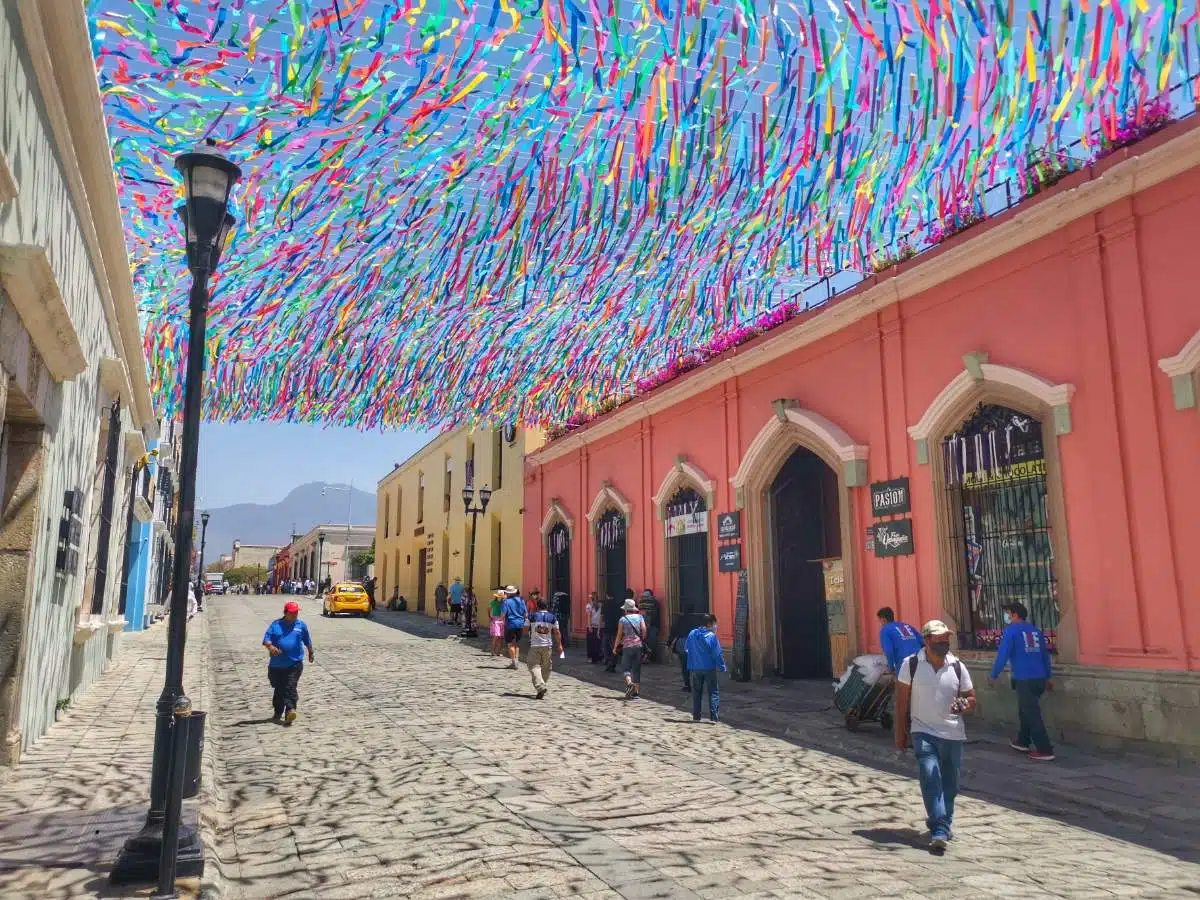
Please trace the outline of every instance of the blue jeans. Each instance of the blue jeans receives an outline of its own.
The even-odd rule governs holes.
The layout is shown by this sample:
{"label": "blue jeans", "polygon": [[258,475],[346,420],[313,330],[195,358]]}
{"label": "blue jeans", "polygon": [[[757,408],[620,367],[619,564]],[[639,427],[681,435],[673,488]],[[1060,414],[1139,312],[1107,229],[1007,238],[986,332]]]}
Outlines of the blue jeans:
{"label": "blue jeans", "polygon": [[920,784],[927,815],[927,824],[933,837],[949,838],[954,814],[954,804],[958,789],[958,777],[962,759],[963,741],[944,739],[924,733],[913,733],[912,738],[915,755],[917,759]]}
{"label": "blue jeans", "polygon": [[1016,743],[1026,747],[1033,745],[1036,750],[1043,753],[1051,753],[1053,749],[1046,730],[1040,707],[1040,699],[1044,692],[1046,681],[1042,679],[1013,679],[1013,684],[1017,695],[1019,719],[1019,731]]}
{"label": "blue jeans", "polygon": [[707,690],[709,701],[709,712],[711,721],[718,721],[719,715],[719,686],[717,672],[714,668],[713,669],[695,670],[690,671],[692,697],[692,713],[693,719],[698,721],[701,717],[704,695]]}

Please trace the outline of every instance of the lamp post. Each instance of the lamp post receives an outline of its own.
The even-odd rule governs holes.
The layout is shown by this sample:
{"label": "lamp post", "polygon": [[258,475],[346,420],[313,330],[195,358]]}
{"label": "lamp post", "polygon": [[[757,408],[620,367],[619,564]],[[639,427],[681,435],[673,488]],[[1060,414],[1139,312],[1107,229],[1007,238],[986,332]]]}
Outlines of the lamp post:
{"label": "lamp post", "polygon": [[486,484],[478,489],[479,506],[473,506],[472,501],[476,492],[472,483],[466,483],[462,490],[462,497],[465,509],[465,513],[471,515],[471,540],[468,558],[467,571],[467,587],[472,593],[472,597],[476,596],[473,583],[477,522],[478,515],[485,514],[492,492]]}
{"label": "lamp post", "polygon": [[324,544],[326,540],[326,536],[324,532],[320,532],[318,538],[319,544],[316,571],[317,577],[316,581],[317,585],[317,589],[316,596],[321,596],[322,592],[322,572],[323,550]]}
{"label": "lamp post", "polygon": [[206,543],[206,531],[210,516],[209,512],[206,511],[201,513],[201,535],[199,559],[198,581],[200,589],[198,603],[198,609],[203,612],[203,599],[205,595],[204,572],[204,562]]}
{"label": "lamp post", "polygon": [[[209,278],[219,261],[235,220],[228,212],[229,192],[242,173],[235,164],[211,152],[184,153],[176,159],[176,167],[183,176],[185,204],[179,208],[186,236],[187,264],[192,277],[189,299],[189,334],[185,385],[174,562],[164,686],[156,705],[156,724],[150,788],[150,808],[142,830],[126,842],[109,879],[116,884],[159,880],[160,892],[166,877],[200,875],[204,866],[203,847],[193,828],[179,825],[181,793],[171,789],[174,809],[168,809],[168,780],[173,739],[182,716],[176,714],[177,701],[184,697],[183,672],[195,498],[195,489],[203,383]],[[168,865],[159,866],[164,854]]]}

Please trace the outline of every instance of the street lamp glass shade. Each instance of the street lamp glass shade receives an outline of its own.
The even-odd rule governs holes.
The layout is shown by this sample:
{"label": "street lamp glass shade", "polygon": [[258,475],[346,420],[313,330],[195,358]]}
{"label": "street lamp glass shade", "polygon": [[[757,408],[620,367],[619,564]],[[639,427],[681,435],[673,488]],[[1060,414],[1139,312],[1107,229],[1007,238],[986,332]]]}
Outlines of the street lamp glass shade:
{"label": "street lamp glass shade", "polygon": [[185,153],[176,158],[176,167],[183,176],[187,213],[186,222],[189,253],[189,263],[200,268],[209,268],[209,254],[215,250],[219,253],[218,237],[225,223],[229,195],[233,184],[240,178],[241,172],[237,166],[219,155],[208,153]]}
{"label": "street lamp glass shade", "polygon": [[213,263],[214,269],[222,256],[230,238],[233,232],[236,221],[232,215],[226,214],[217,235],[213,254],[214,258]]}
{"label": "street lamp glass shade", "polygon": [[492,493],[492,491],[486,484],[479,489],[479,496],[482,508],[486,510],[486,508],[490,500]]}
{"label": "street lamp glass shade", "polygon": [[207,512],[202,512],[201,517],[202,525],[207,526],[211,515]]}
{"label": "street lamp glass shade", "polygon": [[465,507],[469,509],[474,495],[474,490],[472,485],[469,484],[463,487],[461,494]]}

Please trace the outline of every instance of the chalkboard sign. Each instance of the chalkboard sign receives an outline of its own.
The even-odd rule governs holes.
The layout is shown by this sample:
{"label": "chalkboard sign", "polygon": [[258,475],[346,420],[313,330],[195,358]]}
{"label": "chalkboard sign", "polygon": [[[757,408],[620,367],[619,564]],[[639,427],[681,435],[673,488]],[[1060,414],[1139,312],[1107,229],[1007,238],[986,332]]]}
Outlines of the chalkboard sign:
{"label": "chalkboard sign", "polygon": [[735,544],[723,545],[718,548],[718,571],[724,573],[742,570],[741,543]]}
{"label": "chalkboard sign", "polygon": [[740,538],[741,534],[740,525],[740,511],[732,511],[719,514],[717,521],[718,540],[731,540]]}
{"label": "chalkboard sign", "polygon": [[875,534],[875,544],[874,549],[876,557],[893,557],[903,555],[910,555],[914,553],[912,519],[902,519],[886,522],[878,523],[874,526]]}
{"label": "chalkboard sign", "polygon": [[741,681],[749,681],[751,676],[750,669],[748,630],[748,597],[747,574],[745,570],[739,570],[735,609],[734,636],[731,672],[732,678]]}
{"label": "chalkboard sign", "polygon": [[877,517],[907,513],[911,511],[911,501],[908,477],[904,477],[884,482],[872,483],[871,488],[872,514]]}

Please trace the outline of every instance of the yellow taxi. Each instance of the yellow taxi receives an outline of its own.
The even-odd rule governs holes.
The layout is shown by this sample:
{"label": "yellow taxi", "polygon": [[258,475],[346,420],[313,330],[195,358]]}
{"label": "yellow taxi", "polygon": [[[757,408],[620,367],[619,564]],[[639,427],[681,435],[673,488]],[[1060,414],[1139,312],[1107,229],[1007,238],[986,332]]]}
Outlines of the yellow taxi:
{"label": "yellow taxi", "polygon": [[322,608],[322,615],[326,617],[343,613],[357,613],[364,616],[369,616],[371,611],[368,594],[362,585],[357,583],[337,583],[325,595]]}

